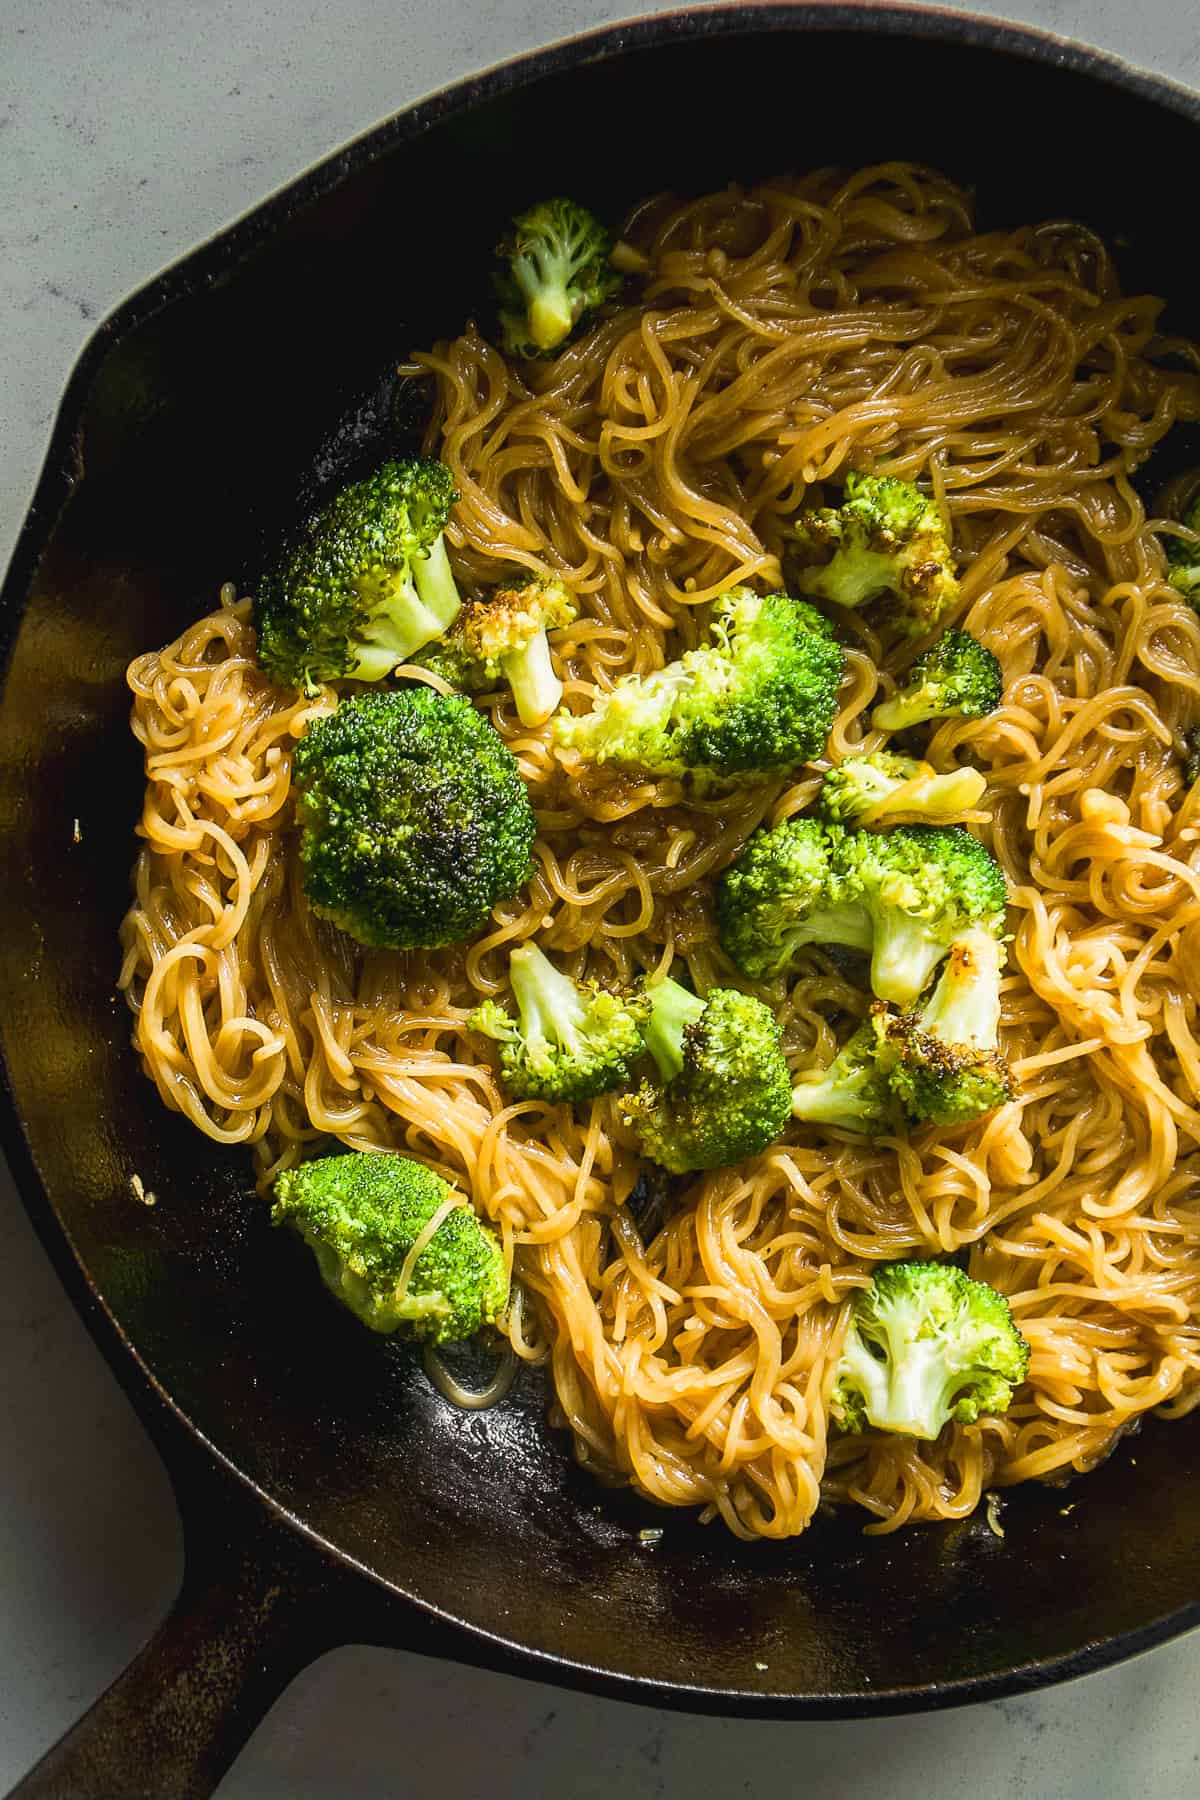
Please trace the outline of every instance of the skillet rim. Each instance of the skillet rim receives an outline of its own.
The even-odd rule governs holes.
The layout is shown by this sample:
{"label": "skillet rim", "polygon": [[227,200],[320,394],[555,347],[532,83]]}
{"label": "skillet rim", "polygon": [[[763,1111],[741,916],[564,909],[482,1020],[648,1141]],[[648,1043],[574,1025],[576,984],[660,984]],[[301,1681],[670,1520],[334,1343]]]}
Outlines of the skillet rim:
{"label": "skillet rim", "polygon": [[[851,32],[962,44],[1060,68],[1126,92],[1200,127],[1200,93],[1115,55],[1024,23],[893,1],[755,0],[746,6],[724,0],[718,5],[637,16],[556,40],[450,82],[357,135],[164,268],[113,309],[93,330],[66,381],[39,476],[0,591],[0,706],[29,587],[65,504],[83,474],[77,437],[93,375],[104,357],[132,331],[268,239],[278,221],[455,111],[492,100],[547,75],[670,43],[774,33]],[[22,1202],[73,1303],[172,1472],[163,1425],[178,1429],[275,1522],[314,1549],[334,1572],[360,1577],[386,1597],[463,1636],[462,1659],[643,1704],[751,1717],[846,1718],[935,1710],[1034,1691],[1123,1662],[1200,1625],[1200,1596],[1150,1621],[1059,1656],[967,1678],[834,1695],[698,1685],[617,1671],[526,1644],[459,1616],[378,1573],[304,1522],[250,1477],[200,1429],[145,1362],[108,1304],[43,1185],[14,1095],[0,1042],[0,1144]]]}

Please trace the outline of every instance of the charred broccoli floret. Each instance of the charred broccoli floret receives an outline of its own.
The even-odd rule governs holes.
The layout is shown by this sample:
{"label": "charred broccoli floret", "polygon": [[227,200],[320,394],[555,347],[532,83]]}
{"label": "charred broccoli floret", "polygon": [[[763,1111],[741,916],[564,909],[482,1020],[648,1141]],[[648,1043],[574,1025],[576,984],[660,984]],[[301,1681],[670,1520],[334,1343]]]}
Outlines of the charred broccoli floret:
{"label": "charred broccoli floret", "polygon": [[879,1063],[911,1122],[952,1126],[978,1118],[1013,1097],[1012,1073],[999,1047],[1000,983],[1003,949],[990,932],[974,930],[954,942],[935,989],[919,1010],[888,1019],[880,1035]]}
{"label": "charred broccoli floret", "polygon": [[254,606],[259,662],[276,683],[312,691],[318,683],[348,677],[375,682],[450,627],[461,605],[442,535],[456,493],[449,471],[436,460],[389,460],[371,476],[345,488],[309,522],[293,544],[258,584]]}
{"label": "charred broccoli floret", "polygon": [[620,294],[621,276],[611,262],[612,240],[596,216],[573,200],[556,197],[536,204],[514,220],[511,236],[498,247],[503,266],[495,278],[503,350],[511,356],[529,358],[553,354],[586,316]]}
{"label": "charred broccoli floret", "polygon": [[371,1329],[436,1344],[466,1339],[504,1314],[510,1284],[499,1240],[477,1217],[469,1202],[427,1167],[388,1152],[329,1155],[280,1174],[274,1184],[273,1222],[290,1224],[313,1250],[321,1276],[332,1293]]}
{"label": "charred broccoli floret", "polygon": [[658,1067],[660,1081],[648,1081],[621,1101],[625,1120],[633,1128],[646,1155],[669,1171],[680,1173],[730,1165],[761,1152],[780,1135],[790,1113],[791,1083],[774,1014],[760,1001],[730,988],[713,988],[703,1000],[667,978],[649,987],[650,1013],[645,1042]]}
{"label": "charred broccoli floret", "polygon": [[528,575],[465,604],[450,634],[412,660],[440,674],[449,684],[467,692],[483,691],[507,680],[522,724],[538,727],[556,711],[564,691],[552,663],[547,631],[572,623],[578,612],[569,590],[559,578]]}
{"label": "charred broccoli floret", "polygon": [[1002,669],[995,655],[969,633],[950,629],[914,662],[903,684],[891,698],[874,707],[871,724],[879,731],[896,732],[926,721],[955,716],[982,718],[996,709],[1003,695]]}
{"label": "charred broccoli floret", "polygon": [[959,596],[946,522],[934,499],[908,482],[892,477],[851,472],[847,474],[841,506],[804,510],[794,524],[785,566],[800,591],[854,609],[884,594],[894,596],[898,620],[909,636],[922,636],[934,627]]}
{"label": "charred broccoli floret", "polygon": [[826,774],[818,802],[822,816],[837,822],[877,827],[887,824],[898,814],[917,814],[930,821],[946,820],[976,807],[986,788],[986,777],[975,768],[961,767],[939,775],[928,763],[881,750],[874,753],[847,757]]}
{"label": "charred broccoli floret", "polygon": [[512,1097],[565,1101],[585,1100],[624,1086],[631,1078],[632,1066],[643,1050],[643,1030],[651,1007],[645,993],[618,996],[593,983],[579,984],[559,971],[535,945],[521,945],[510,957],[510,980],[520,1019],[516,1019],[497,1001],[485,1001],[469,1018],[472,1028],[498,1041],[504,1085]]}
{"label": "charred broccoli floret", "polygon": [[932,1441],[950,1419],[969,1424],[983,1415],[1005,1412],[1028,1367],[1029,1346],[1016,1327],[1004,1296],[951,1265],[907,1260],[877,1267],[870,1286],[856,1295],[835,1381],[833,1402],[843,1428],[854,1433],[870,1427]]}
{"label": "charred broccoli floret", "polygon": [[345,698],[334,713],[311,724],[294,752],[294,774],[300,788],[301,856],[305,892],[312,908],[366,945],[396,948],[430,947],[464,940],[482,927],[495,903],[514,894],[529,877],[536,823],[518,764],[501,738],[464,698],[415,689]]}
{"label": "charred broccoli floret", "polygon": [[975,926],[999,938],[1004,932],[1007,891],[1002,869],[985,847],[962,826],[899,826],[886,833],[852,832],[842,838],[837,859],[842,868],[847,893],[857,892],[871,922],[872,957],[871,984],[876,996],[902,1006],[910,1005],[924,990],[938,963],[946,956],[953,942]]}
{"label": "charred broccoli floret", "polygon": [[558,715],[554,732],[561,747],[587,761],[637,768],[655,776],[690,777],[697,785],[752,780],[764,774],[786,772],[822,752],[833,720],[845,658],[820,613],[782,593],[760,596],[742,586],[725,593],[715,604],[711,643],[685,653],[681,659],[646,677],[626,676],[584,716]]}
{"label": "charred broccoli floret", "polygon": [[806,1073],[796,1082],[792,1096],[792,1115],[805,1123],[833,1126],[868,1136],[897,1133],[901,1128],[901,1111],[877,1060],[879,1017],[886,1015],[886,1009],[877,1007],[859,1026],[834,1059],[823,1071]]}

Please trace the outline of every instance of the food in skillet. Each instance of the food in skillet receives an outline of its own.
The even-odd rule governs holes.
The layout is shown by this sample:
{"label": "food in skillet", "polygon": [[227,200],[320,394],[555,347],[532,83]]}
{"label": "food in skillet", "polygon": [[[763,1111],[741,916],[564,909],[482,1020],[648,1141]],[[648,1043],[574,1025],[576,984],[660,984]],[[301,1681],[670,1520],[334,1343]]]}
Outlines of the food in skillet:
{"label": "food in skillet", "polygon": [[[328,1287],[371,1328],[418,1340],[447,1392],[441,1349],[470,1333],[501,1350],[494,1400],[516,1361],[545,1363],[560,1417],[589,1466],[750,1538],[802,1532],[822,1497],[865,1507],[876,1529],[966,1515],[989,1490],[1089,1471],[1148,1412],[1186,1413],[1200,1396],[1199,797],[1189,752],[1200,709],[1196,509],[1150,520],[1129,477],[1176,420],[1200,417],[1200,381],[1159,332],[1159,302],[1122,294],[1108,249],[1079,225],[977,230],[965,195],[937,174],[892,163],[639,207],[617,239],[573,201],[530,207],[505,242],[500,311],[411,361],[432,402],[422,457],[391,456],[330,499],[258,580],[129,670],[148,779],[122,972],[140,1055],[161,1096],[213,1139],[248,1146],[261,1190],[309,1244]],[[334,1328],[313,1273],[313,1328]]]}

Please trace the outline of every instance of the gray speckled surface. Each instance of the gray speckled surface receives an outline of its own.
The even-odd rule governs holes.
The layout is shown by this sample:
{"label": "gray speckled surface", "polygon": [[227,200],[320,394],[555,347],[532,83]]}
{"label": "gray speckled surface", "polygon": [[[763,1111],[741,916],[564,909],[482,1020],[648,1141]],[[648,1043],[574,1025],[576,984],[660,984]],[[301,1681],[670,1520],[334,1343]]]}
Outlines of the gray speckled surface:
{"label": "gray speckled surface", "polygon": [[[66,374],[97,320],[146,279],[325,153],[414,98],[466,72],[630,11],[611,0],[363,0],[242,0],[0,0],[0,559],[6,558],[25,511]],[[1067,1688],[957,1713],[892,1721],[785,1726],[681,1718],[379,1651],[347,1648],[314,1666],[284,1696],[221,1786],[222,1800],[369,1800],[399,1792],[591,1796],[739,1795],[794,1786],[840,1797],[885,1783],[892,1800],[973,1792],[974,1800],[1121,1800],[1153,1792],[1161,1800],[1200,1793],[1193,1638]],[[180,1537],[166,1481],[131,1412],[62,1294],[1,1169],[6,1254],[0,1265],[0,1786],[6,1788],[115,1675],[165,1610],[179,1575]],[[972,10],[1026,19],[1200,86],[1200,41],[1193,7],[1175,0],[1020,0]]]}

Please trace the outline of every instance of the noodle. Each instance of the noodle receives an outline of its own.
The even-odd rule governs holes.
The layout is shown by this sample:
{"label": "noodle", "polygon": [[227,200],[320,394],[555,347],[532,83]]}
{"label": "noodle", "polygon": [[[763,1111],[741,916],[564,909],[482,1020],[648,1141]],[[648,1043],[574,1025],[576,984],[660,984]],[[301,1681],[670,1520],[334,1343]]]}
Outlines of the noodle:
{"label": "noodle", "polygon": [[[878,1529],[966,1515],[994,1487],[1091,1470],[1147,1411],[1186,1412],[1200,1397],[1200,809],[1178,772],[1182,733],[1200,712],[1200,618],[1165,584],[1163,558],[1128,475],[1177,418],[1200,415],[1200,383],[1155,362],[1157,301],[1121,295],[1106,247],[1082,227],[1060,224],[975,235],[965,195],[930,172],[892,164],[641,208],[625,235],[648,269],[641,302],[595,325],[551,363],[515,368],[474,329],[413,361],[436,396],[429,440],[462,491],[447,534],[460,578],[491,581],[512,564],[565,576],[582,614],[558,639],[568,706],[676,656],[703,636],[706,601],[735,581],[779,584],[784,525],[813,488],[855,465],[930,481],[951,515],[964,580],[959,620],[1001,658],[1007,697],[991,717],[941,723],[925,753],[938,770],[973,760],[989,777],[977,824],[1010,878],[1013,940],[1003,990],[1004,1040],[1020,1080],[1015,1100],[970,1126],[878,1143],[796,1125],[758,1159],[691,1179],[665,1222],[638,1228],[636,1150],[611,1097],[583,1107],[506,1102],[466,1017],[481,996],[503,993],[509,947],[534,935],[569,971],[619,983],[682,958],[700,989],[729,974],[711,926],[710,884],[755,828],[806,808],[820,771],[697,802],[669,781],[564,774],[545,729],[522,728],[505,695],[486,704],[527,780],[540,823],[534,878],[473,944],[423,954],[364,951],[307,911],[298,882],[290,755],[305,726],[337,703],[274,690],[257,671],[248,605],[224,589],[219,610],[129,670],[148,783],[122,973],[141,1057],[162,1098],[215,1140],[251,1144],[261,1187],[324,1140],[409,1151],[463,1187],[500,1233],[518,1281],[506,1331],[516,1357],[549,1363],[557,1418],[594,1472],[669,1505],[699,1506],[744,1538],[802,1531],[823,1495],[864,1506]],[[955,1254],[1007,1296],[1032,1352],[1027,1381],[1005,1415],[949,1427],[935,1444],[878,1433],[827,1438],[827,1404],[849,1300],[881,1258]],[[867,999],[815,948],[788,989],[763,990],[778,1010],[793,1071],[826,1062]],[[831,754],[883,742],[868,726],[882,647],[858,616]]]}
{"label": "noodle", "polygon": [[512,1384],[518,1365],[517,1356],[510,1346],[505,1346],[494,1373],[483,1389],[471,1389],[463,1386],[450,1371],[438,1351],[427,1343],[422,1348],[423,1367],[430,1381],[453,1404],[462,1410],[474,1411],[487,1410],[500,1403],[506,1396]]}

